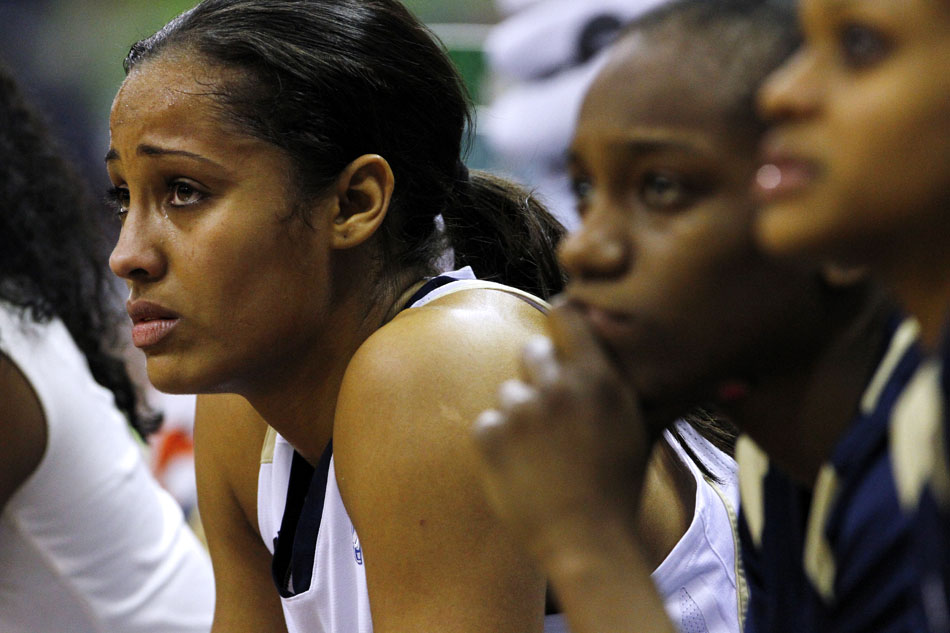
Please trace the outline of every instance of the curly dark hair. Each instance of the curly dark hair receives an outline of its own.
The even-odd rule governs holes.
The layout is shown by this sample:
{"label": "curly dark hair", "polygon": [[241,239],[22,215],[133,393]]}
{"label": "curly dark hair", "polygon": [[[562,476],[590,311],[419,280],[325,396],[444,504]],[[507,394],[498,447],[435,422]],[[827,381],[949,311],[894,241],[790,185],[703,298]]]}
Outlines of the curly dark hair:
{"label": "curly dark hair", "polygon": [[113,392],[116,404],[143,438],[157,428],[159,419],[140,407],[138,393],[121,358],[112,351],[115,343],[116,305],[105,260],[108,251],[102,209],[52,138],[41,116],[27,103],[8,68],[0,65],[0,172],[0,300],[23,310],[36,322],[47,322],[56,316],[61,320],[84,355],[95,380]]}

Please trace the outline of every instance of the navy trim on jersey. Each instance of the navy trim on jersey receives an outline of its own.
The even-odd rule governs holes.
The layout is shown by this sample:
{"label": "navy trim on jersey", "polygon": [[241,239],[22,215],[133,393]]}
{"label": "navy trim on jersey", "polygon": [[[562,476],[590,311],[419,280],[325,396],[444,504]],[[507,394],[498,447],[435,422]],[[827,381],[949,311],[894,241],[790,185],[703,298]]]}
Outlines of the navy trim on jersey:
{"label": "navy trim on jersey", "polygon": [[278,535],[274,540],[274,554],[272,562],[272,576],[281,597],[286,598],[305,592],[310,588],[316,544],[322,516],[332,450],[332,439],[328,444],[315,468],[308,463],[298,452],[294,451],[284,513]]}
{"label": "navy trim on jersey", "polygon": [[430,279],[413,294],[404,305],[402,309],[407,309],[415,303],[423,298],[431,292],[440,287],[459,280],[447,275],[440,275]]}
{"label": "navy trim on jersey", "polygon": [[943,339],[938,353],[938,357],[941,363],[941,384],[945,401],[950,401],[950,322],[948,322],[944,329]]}
{"label": "navy trim on jersey", "polygon": [[[286,502],[278,535],[274,540],[274,554],[272,560],[272,578],[282,598],[288,598],[307,591],[311,584],[315,550],[324,506],[330,461],[332,456],[332,439],[328,444],[315,469],[295,450],[293,454]],[[447,275],[441,275],[430,279],[407,301],[403,308],[407,308],[434,290],[458,279]]]}
{"label": "navy trim on jersey", "polygon": [[745,520],[740,520],[738,528],[743,567],[749,590],[749,605],[744,629],[746,633],[769,633],[775,631],[813,632],[811,624],[817,619],[816,607],[819,599],[807,579],[801,564],[802,546],[805,539],[804,529],[811,500],[810,492],[794,482],[773,464],[765,476],[763,483],[764,520],[767,532],[763,536],[763,550],[756,547]]}
{"label": "navy trim on jersey", "polygon": [[[929,619],[930,633],[950,633],[950,541],[950,515],[945,504],[938,503],[932,490],[928,490],[922,495],[918,512],[918,544],[926,573],[921,588]],[[940,385],[943,402],[942,437],[945,451],[938,458],[943,459],[950,454],[950,378],[950,320],[944,328],[942,341],[937,351],[937,359],[940,364]]]}
{"label": "navy trim on jersey", "polygon": [[[918,585],[922,569],[916,551],[913,517],[904,512],[899,501],[890,454],[889,430],[893,408],[923,361],[922,350],[915,344],[907,349],[890,372],[872,411],[860,412],[836,444],[825,466],[833,468],[836,480],[834,498],[820,528],[820,537],[828,551],[821,553],[824,570],[832,569],[832,597],[824,599],[805,568],[806,531],[810,513],[815,512],[812,492],[789,479],[772,463],[763,482],[764,527],[760,547],[756,547],[744,518],[740,531],[744,563],[751,595],[746,624],[746,633],[797,633],[817,631],[880,631],[911,633],[927,630]],[[901,319],[891,318],[886,341],[892,341]]]}

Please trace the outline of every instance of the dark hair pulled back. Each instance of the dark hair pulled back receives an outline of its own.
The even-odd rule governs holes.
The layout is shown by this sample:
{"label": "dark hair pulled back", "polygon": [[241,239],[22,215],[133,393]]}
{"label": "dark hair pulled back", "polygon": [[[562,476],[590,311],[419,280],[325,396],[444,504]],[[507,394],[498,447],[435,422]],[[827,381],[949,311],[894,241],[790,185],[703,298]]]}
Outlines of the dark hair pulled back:
{"label": "dark hair pulled back", "polygon": [[117,320],[114,307],[118,302],[111,290],[112,277],[106,266],[107,247],[103,222],[104,210],[88,193],[88,189],[72,167],[63,158],[64,152],[51,138],[41,117],[26,103],[10,72],[0,64],[0,172],[0,300],[25,311],[36,322],[46,322],[55,316],[60,319],[85,357],[94,379],[113,393],[116,404],[143,437],[157,427],[160,418],[140,411],[138,395],[122,360],[111,352]]}
{"label": "dark hair pulled back", "polygon": [[[435,36],[396,0],[206,0],[181,15],[152,36],[133,45],[125,62],[126,72],[165,50],[200,55],[215,65],[242,72],[226,74],[226,85],[213,88],[224,117],[240,130],[286,150],[294,162],[300,197],[304,201],[325,190],[348,164],[363,154],[379,154],[389,162],[395,177],[394,195],[381,234],[382,263],[390,270],[418,269],[430,274],[447,246],[454,250],[457,265],[471,265],[478,276],[500,281],[546,297],[560,290],[564,282],[553,248],[565,229],[526,192],[502,179],[478,172],[467,175],[458,165],[471,128],[470,101],[457,71]],[[445,232],[439,230],[438,216],[443,217]]]}

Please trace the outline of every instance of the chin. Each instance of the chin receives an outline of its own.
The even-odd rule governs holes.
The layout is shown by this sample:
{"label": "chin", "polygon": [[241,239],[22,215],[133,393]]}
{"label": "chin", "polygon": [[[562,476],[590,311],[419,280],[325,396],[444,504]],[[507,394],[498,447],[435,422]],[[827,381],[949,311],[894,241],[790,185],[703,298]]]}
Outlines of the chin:
{"label": "chin", "polygon": [[214,390],[208,388],[208,381],[200,378],[185,370],[181,363],[161,358],[149,358],[147,362],[147,373],[149,381],[158,391],[169,394],[192,394],[209,392]]}
{"label": "chin", "polygon": [[755,239],[758,246],[767,254],[777,258],[819,263],[831,261],[840,261],[840,254],[835,247],[833,236],[835,230],[823,226],[809,209],[801,203],[786,202],[770,205],[759,213],[754,228]]}
{"label": "chin", "polygon": [[189,394],[203,393],[204,390],[193,388],[191,384],[172,378],[167,378],[163,375],[153,376],[150,372],[149,380],[153,387],[162,393],[178,395]]}
{"label": "chin", "polygon": [[685,385],[669,376],[665,376],[655,373],[655,366],[644,363],[637,369],[631,369],[627,375],[629,383],[634,389],[642,403],[652,406],[663,407],[682,400],[684,392],[688,390]]}

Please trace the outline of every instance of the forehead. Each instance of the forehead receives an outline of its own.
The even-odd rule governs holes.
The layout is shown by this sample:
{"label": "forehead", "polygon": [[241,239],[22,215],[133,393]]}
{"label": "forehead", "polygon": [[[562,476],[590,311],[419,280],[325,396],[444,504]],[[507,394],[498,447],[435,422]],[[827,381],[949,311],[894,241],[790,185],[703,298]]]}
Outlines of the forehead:
{"label": "forehead", "polygon": [[192,56],[172,53],[167,53],[138,63],[129,73],[123,82],[113,102],[110,122],[112,126],[133,122],[145,115],[150,115],[187,110],[198,119],[206,118],[220,111],[215,96],[220,95],[228,78],[228,73],[221,68],[204,63]]}
{"label": "forehead", "polygon": [[839,19],[847,19],[855,15],[875,20],[878,24],[896,30],[893,34],[906,38],[931,37],[935,36],[939,39],[946,39],[950,30],[950,0],[800,0],[800,18],[807,34],[811,29]]}
{"label": "forehead", "polygon": [[132,69],[121,86],[113,102],[110,118],[110,129],[114,142],[122,135],[131,138],[190,144],[197,143],[247,143],[255,140],[241,132],[222,115],[221,93],[226,90],[230,71],[202,63],[194,58],[163,54],[156,58],[141,62]]}
{"label": "forehead", "polygon": [[907,11],[913,11],[933,5],[943,5],[950,8],[950,1],[946,0],[800,0],[800,9],[806,13],[811,10],[822,10],[836,12],[842,12],[857,9],[872,9],[885,15],[889,15],[893,17],[899,17]]}
{"label": "forehead", "polygon": [[636,33],[622,39],[589,90],[581,108],[575,139],[575,151],[588,140],[648,135],[661,130],[663,135],[681,136],[698,149],[713,150],[724,145],[744,147],[747,140],[755,140],[748,130],[739,130],[731,111],[732,105],[723,95],[717,80],[722,71],[701,42],[682,43]]}
{"label": "forehead", "polygon": [[588,91],[581,113],[582,117],[593,119],[611,119],[621,124],[668,123],[673,119],[706,123],[721,117],[717,107],[715,69],[711,63],[695,61],[697,44],[676,44],[636,34],[624,39],[612,53],[609,60]]}

